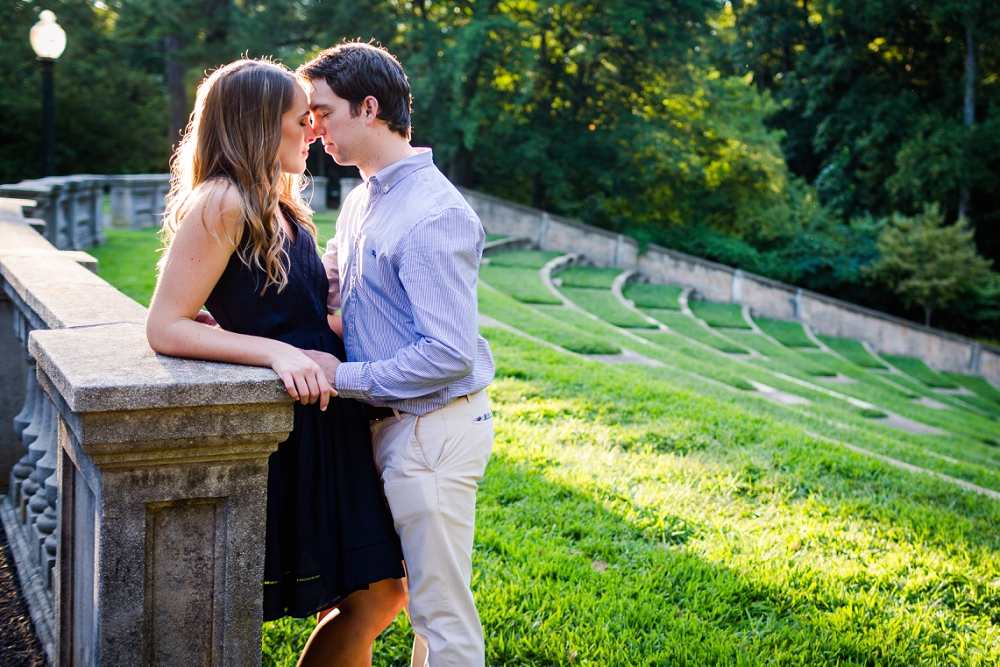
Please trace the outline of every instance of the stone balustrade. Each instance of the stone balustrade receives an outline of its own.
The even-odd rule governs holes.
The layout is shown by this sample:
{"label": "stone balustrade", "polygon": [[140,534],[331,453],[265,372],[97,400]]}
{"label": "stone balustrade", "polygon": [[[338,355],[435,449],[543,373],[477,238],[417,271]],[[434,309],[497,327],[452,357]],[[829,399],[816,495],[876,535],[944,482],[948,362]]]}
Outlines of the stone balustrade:
{"label": "stone balustrade", "polygon": [[109,188],[111,213],[109,222],[111,227],[137,229],[160,226],[166,198],[170,188],[170,174],[140,174],[136,175],[118,175],[106,177]]}
{"label": "stone balustrade", "polygon": [[[14,184],[0,185],[0,197],[27,200],[23,208],[23,215],[30,219],[53,246],[63,250],[84,250],[103,242],[102,228],[106,226],[128,229],[159,227],[170,187],[170,174],[142,174],[106,176],[85,174],[27,180]],[[327,210],[328,177],[309,177],[302,195],[315,211]],[[105,190],[110,195],[110,216],[105,216],[103,210]]]}
{"label": "stone balustrade", "polygon": [[104,242],[101,231],[103,218],[102,205],[106,176],[83,174],[70,176],[49,177],[0,186],[0,197],[18,199],[33,200],[36,204],[24,206],[24,216],[36,222],[45,238],[56,248],[66,250],[83,250]]}
{"label": "stone balustrade", "polygon": [[292,402],[271,370],[186,360],[154,355],[144,334],[145,310],[95,275],[96,261],[84,252],[61,252],[26,223],[11,216],[0,216],[0,379],[5,389],[0,399],[0,513],[36,631],[53,665],[260,665],[261,657],[262,588],[267,459],[292,428]]}

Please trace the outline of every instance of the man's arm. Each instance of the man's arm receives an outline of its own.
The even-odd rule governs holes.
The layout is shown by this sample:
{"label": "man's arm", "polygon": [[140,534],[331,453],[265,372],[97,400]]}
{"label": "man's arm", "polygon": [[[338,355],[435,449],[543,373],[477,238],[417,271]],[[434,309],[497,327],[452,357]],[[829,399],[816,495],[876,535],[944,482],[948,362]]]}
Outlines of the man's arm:
{"label": "man's arm", "polygon": [[336,389],[344,397],[383,399],[405,399],[419,397],[437,391],[470,374],[474,368],[478,336],[478,305],[477,288],[478,268],[484,232],[477,218],[464,209],[456,208],[424,220],[414,227],[404,241],[399,263],[399,278],[410,300],[417,342],[400,350],[392,359],[340,364],[336,371]]}

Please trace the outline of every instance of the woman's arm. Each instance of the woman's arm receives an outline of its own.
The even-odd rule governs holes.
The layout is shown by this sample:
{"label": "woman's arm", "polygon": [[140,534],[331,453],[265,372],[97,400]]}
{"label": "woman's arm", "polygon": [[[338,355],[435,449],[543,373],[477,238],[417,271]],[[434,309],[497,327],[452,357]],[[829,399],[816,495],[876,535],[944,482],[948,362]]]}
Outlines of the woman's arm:
{"label": "woman's arm", "polygon": [[235,248],[233,241],[241,215],[237,191],[230,186],[225,188],[220,187],[185,217],[170,245],[147,316],[146,331],[149,344],[157,352],[173,356],[272,368],[280,377],[290,395],[304,404],[319,401],[324,410],[331,396],[337,395],[318,365],[297,348],[276,340],[239,334],[212,327],[196,321],[199,312],[226,267]]}

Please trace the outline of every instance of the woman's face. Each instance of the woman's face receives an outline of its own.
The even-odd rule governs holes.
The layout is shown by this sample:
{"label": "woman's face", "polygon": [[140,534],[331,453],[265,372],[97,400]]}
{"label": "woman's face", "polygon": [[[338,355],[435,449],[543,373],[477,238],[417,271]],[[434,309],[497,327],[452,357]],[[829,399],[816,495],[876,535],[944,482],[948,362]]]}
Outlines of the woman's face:
{"label": "woman's face", "polygon": [[292,174],[302,174],[305,170],[309,144],[316,138],[309,123],[309,111],[306,94],[300,85],[296,85],[294,101],[291,108],[282,115],[282,133],[278,151],[278,155],[283,173]]}

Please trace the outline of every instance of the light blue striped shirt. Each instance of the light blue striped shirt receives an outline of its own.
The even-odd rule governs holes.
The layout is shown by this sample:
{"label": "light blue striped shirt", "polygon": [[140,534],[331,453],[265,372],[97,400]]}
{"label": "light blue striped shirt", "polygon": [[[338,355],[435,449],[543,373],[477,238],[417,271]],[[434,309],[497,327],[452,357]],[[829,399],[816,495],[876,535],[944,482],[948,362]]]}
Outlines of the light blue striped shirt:
{"label": "light blue striped shirt", "polygon": [[338,366],[335,382],[339,395],[420,415],[448,404],[452,399],[484,389],[494,378],[494,363],[488,343],[478,333],[477,279],[486,234],[478,217],[459,192],[434,165],[430,149],[416,149],[421,152],[380,170],[343,199],[335,237],[329,241],[323,259],[330,282],[328,312],[342,309],[345,345],[348,361]]}

